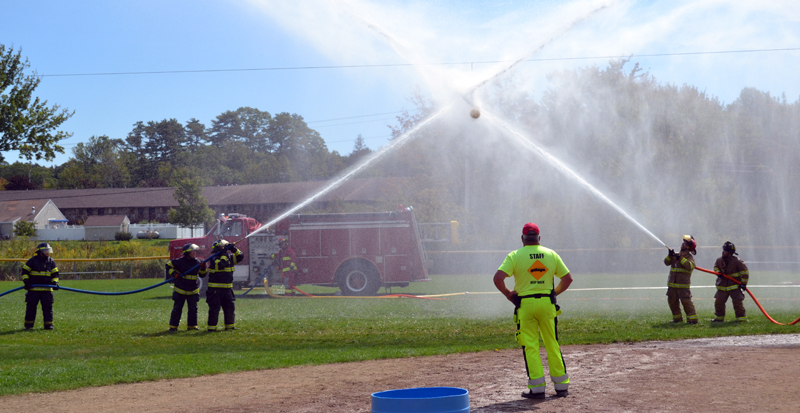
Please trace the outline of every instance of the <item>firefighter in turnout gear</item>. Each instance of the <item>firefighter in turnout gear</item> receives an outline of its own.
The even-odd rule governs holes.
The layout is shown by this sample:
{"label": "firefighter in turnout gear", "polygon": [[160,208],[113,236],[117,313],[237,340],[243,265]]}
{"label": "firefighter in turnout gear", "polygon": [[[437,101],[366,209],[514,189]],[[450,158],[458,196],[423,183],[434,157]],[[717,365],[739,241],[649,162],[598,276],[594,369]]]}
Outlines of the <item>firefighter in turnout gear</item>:
{"label": "firefighter in turnout gear", "polygon": [[687,323],[692,324],[698,324],[698,317],[692,301],[692,297],[690,289],[690,283],[691,275],[695,267],[695,261],[693,255],[696,255],[696,240],[690,235],[684,235],[679,253],[677,253],[670,248],[668,255],[664,260],[664,264],[671,267],[668,279],[668,289],[667,291],[668,303],[673,316],[672,323],[682,323],[681,304],[686,314]]}
{"label": "firefighter in turnout gear", "polygon": [[[522,231],[522,238],[523,247],[508,254],[496,273],[493,280],[496,287],[510,301],[515,305],[514,320],[517,325],[516,340],[522,347],[528,378],[528,391],[521,394],[524,398],[545,399],[546,381],[539,351],[540,336],[546,348],[550,376],[556,391],[556,397],[568,396],[569,379],[558,341],[557,315],[561,313],[560,308],[556,303],[556,295],[566,291],[572,282],[572,276],[557,253],[540,245],[539,229],[536,224],[526,223]],[[514,291],[509,291],[505,284],[505,278],[514,276]],[[557,286],[553,283],[556,278],[561,279]]]}
{"label": "firefighter in turnout gear", "polygon": [[[44,329],[49,330],[54,329],[53,320],[53,307],[54,299],[52,291],[58,289],[59,271],[55,262],[50,256],[52,249],[48,243],[40,243],[37,247],[35,255],[22,266],[22,280],[27,291],[25,298],[26,304],[26,311],[24,323],[24,329],[31,329],[35,321],[38,304],[41,303],[44,322]],[[33,285],[51,285],[55,287],[33,287]]]}
{"label": "firefighter in turnout gear", "polygon": [[175,279],[172,298],[174,302],[169,323],[169,331],[177,331],[185,302],[187,305],[187,318],[188,330],[198,330],[198,310],[199,294],[198,277],[205,277],[207,272],[204,264],[196,257],[199,246],[190,243],[183,246],[182,251],[183,257],[176,259],[170,261],[167,265],[168,274]]}
{"label": "firefighter in turnout gear", "polygon": [[221,253],[217,258],[212,259],[208,271],[208,288],[206,292],[206,300],[209,307],[208,322],[208,332],[217,331],[220,307],[224,314],[225,330],[235,330],[235,298],[233,292],[233,282],[234,266],[242,260],[245,255],[235,245],[223,240],[217,240],[212,245],[212,253]]}
{"label": "firefighter in turnout gear", "polygon": [[735,314],[735,321],[747,321],[745,308],[743,302],[745,298],[744,292],[749,281],[749,271],[744,262],[733,255],[738,255],[735,245],[728,240],[723,246],[722,256],[716,260],[714,267],[714,271],[731,277],[742,283],[738,284],[722,276],[718,276],[716,283],[717,290],[715,296],[715,317],[710,321],[715,322],[723,322],[725,317],[726,307],[726,303],[729,297],[731,298]]}
{"label": "firefighter in turnout gear", "polygon": [[280,249],[278,253],[272,255],[272,259],[277,260],[277,266],[284,280],[285,295],[294,295],[296,286],[294,282],[297,269],[296,263],[296,254],[286,238],[279,238],[279,245]]}

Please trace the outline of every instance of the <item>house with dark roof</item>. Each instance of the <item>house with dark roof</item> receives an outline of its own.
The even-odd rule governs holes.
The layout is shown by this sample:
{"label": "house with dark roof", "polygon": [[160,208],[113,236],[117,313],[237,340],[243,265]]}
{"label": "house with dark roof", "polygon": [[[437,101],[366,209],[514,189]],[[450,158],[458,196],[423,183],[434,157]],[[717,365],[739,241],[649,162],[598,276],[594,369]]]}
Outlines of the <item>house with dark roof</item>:
{"label": "house with dark roof", "polygon": [[[53,228],[57,226],[66,224],[68,220],[51,199],[38,199],[0,200],[0,238],[9,238],[13,235],[14,223],[21,220],[35,223],[36,229],[42,229]],[[1,192],[16,192],[14,191],[0,191]]]}
{"label": "house with dark roof", "polygon": [[85,232],[85,240],[95,241],[96,240],[114,240],[116,232],[129,232],[130,221],[127,216],[121,215],[95,215],[87,218],[84,224]]}
{"label": "house with dark roof", "polygon": [[[144,220],[162,222],[168,222],[168,211],[178,206],[172,186],[155,188],[118,188],[16,191],[0,191],[0,201],[39,199],[51,199],[72,224],[83,224],[90,216],[125,215],[134,224]],[[322,189],[329,181],[298,182],[221,186],[208,186],[203,188],[203,194],[207,200],[209,207],[217,213],[240,213],[265,222]],[[365,178],[346,181],[310,205],[315,208],[326,208],[335,202],[348,202],[374,204],[382,202],[398,180],[389,178]]]}

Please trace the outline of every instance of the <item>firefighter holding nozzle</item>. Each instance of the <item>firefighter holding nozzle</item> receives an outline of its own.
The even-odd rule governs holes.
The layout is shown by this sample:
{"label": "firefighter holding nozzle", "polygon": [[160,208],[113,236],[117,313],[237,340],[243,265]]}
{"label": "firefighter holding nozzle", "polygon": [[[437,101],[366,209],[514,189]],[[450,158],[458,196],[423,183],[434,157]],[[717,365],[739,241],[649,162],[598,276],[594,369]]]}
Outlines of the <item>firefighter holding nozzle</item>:
{"label": "firefighter holding nozzle", "polygon": [[184,245],[182,249],[183,256],[179,259],[171,260],[167,265],[168,274],[175,279],[172,298],[174,302],[169,323],[169,331],[173,332],[177,331],[185,302],[187,305],[187,318],[188,330],[198,330],[198,310],[199,294],[198,277],[205,277],[207,272],[204,264],[196,257],[200,246],[190,243]]}
{"label": "firefighter holding nozzle", "polygon": [[[516,340],[522,347],[528,378],[528,391],[521,394],[523,398],[544,399],[546,383],[539,351],[540,336],[546,348],[550,376],[556,391],[556,397],[564,397],[568,395],[569,379],[558,342],[557,323],[557,315],[561,313],[560,308],[556,303],[556,296],[566,291],[572,282],[572,276],[560,257],[556,252],[540,245],[540,231],[535,223],[528,223],[523,226],[521,241],[524,247],[509,253],[495,274],[493,280],[496,287],[510,301],[515,305],[514,320],[517,325]],[[514,291],[509,291],[505,284],[505,278],[514,276]],[[556,277],[560,279],[558,285],[553,284]]]}
{"label": "firefighter holding nozzle", "polygon": [[208,320],[208,332],[217,332],[217,325],[221,307],[224,315],[225,330],[235,330],[235,297],[233,293],[233,282],[234,266],[242,260],[245,255],[234,245],[225,240],[217,240],[212,245],[212,254],[220,253],[218,257],[212,260],[208,270],[208,288],[206,294],[206,300],[209,307]]}
{"label": "firefighter holding nozzle", "polygon": [[726,307],[726,303],[729,297],[731,298],[737,322],[747,321],[746,312],[743,302],[745,298],[744,292],[749,281],[749,271],[744,262],[734,255],[738,255],[735,245],[731,242],[727,240],[722,247],[722,256],[716,260],[714,267],[714,271],[718,273],[727,275],[742,283],[738,284],[722,276],[718,276],[716,283],[717,290],[715,294],[715,317],[710,321],[715,322],[723,322],[725,317]]}
{"label": "firefighter holding nozzle", "polygon": [[280,249],[277,254],[272,254],[271,258],[277,261],[277,266],[284,280],[285,295],[295,295],[295,276],[297,269],[296,262],[296,254],[286,238],[279,238],[279,245]]}
{"label": "firefighter holding nozzle", "polygon": [[[24,326],[26,330],[32,329],[34,324],[39,303],[41,303],[45,330],[53,330],[53,307],[54,299],[52,291],[58,289],[59,271],[55,262],[50,255],[53,251],[49,243],[43,243],[38,244],[35,255],[23,265],[21,278],[24,283],[26,307]],[[34,285],[51,285],[55,287],[34,287]]]}
{"label": "firefighter holding nozzle", "polygon": [[670,248],[667,256],[664,260],[664,264],[670,267],[670,272],[668,278],[668,288],[667,292],[668,304],[673,315],[672,323],[682,323],[681,304],[685,312],[688,324],[698,324],[698,317],[692,301],[692,295],[690,289],[690,283],[691,275],[695,267],[695,261],[693,255],[696,255],[696,248],[697,244],[694,238],[690,235],[684,235],[679,253]]}

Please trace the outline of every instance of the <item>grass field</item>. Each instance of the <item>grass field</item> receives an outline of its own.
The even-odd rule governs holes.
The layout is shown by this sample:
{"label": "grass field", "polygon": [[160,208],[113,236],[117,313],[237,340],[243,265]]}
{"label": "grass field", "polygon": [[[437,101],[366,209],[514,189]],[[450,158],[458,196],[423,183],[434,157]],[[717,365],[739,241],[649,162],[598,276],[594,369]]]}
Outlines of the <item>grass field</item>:
{"label": "grass field", "polygon": [[[21,330],[24,312],[23,291],[0,297],[0,391],[2,395],[70,389],[89,386],[311,364],[513,348],[512,306],[498,294],[476,294],[494,291],[490,276],[438,276],[428,283],[416,283],[392,293],[429,294],[471,291],[469,295],[450,296],[443,300],[323,298],[266,299],[262,289],[250,298],[236,299],[238,330],[218,333],[185,332],[185,312],[179,333],[166,333],[172,303],[168,286],[129,296],[98,296],[56,291],[55,331],[43,331],[40,312],[34,331]],[[624,287],[663,287],[666,274],[579,275],[569,291],[558,298],[564,312],[559,319],[559,334],[562,344],[585,344],[749,334],[799,333],[800,326],[783,327],[768,323],[749,298],[746,303],[751,322],[713,325],[707,321],[713,316],[713,289],[698,287],[713,284],[713,276],[696,275],[693,292],[701,321],[700,325],[672,324],[663,289],[625,290],[589,290],[595,288]],[[796,273],[762,273],[752,280],[752,290],[774,318],[785,322],[800,317],[800,287],[773,288],[756,286],[796,280]],[[157,279],[63,281],[62,286],[103,291],[123,291],[155,284]],[[313,294],[333,293],[331,288],[308,286],[307,291]],[[208,307],[200,301],[199,324],[204,326]],[[0,292],[19,286],[18,282],[1,282]]]}

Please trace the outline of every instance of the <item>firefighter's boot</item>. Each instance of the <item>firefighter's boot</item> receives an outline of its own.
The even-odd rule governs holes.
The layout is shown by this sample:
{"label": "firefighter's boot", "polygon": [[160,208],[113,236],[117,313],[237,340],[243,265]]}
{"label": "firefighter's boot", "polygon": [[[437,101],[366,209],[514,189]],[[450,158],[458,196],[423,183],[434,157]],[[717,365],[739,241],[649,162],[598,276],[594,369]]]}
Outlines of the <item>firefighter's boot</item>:
{"label": "firefighter's boot", "polygon": [[538,392],[534,392],[533,389],[528,389],[528,391],[522,393],[521,395],[523,398],[534,399],[545,399],[546,397],[543,386],[541,388],[542,391]]}

